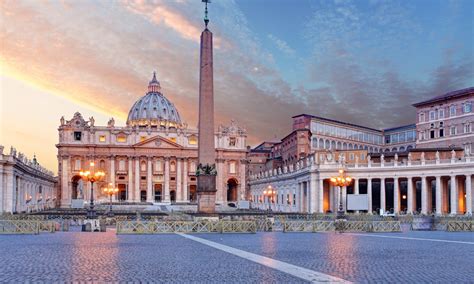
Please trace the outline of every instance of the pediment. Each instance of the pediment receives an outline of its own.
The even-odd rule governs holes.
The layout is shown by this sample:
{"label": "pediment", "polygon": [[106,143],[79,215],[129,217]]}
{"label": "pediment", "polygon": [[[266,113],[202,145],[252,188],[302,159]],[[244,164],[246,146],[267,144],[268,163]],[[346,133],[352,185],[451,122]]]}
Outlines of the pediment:
{"label": "pediment", "polygon": [[134,147],[153,148],[161,148],[174,149],[183,148],[182,146],[174,142],[169,139],[159,136],[155,136],[140,142],[133,145]]}

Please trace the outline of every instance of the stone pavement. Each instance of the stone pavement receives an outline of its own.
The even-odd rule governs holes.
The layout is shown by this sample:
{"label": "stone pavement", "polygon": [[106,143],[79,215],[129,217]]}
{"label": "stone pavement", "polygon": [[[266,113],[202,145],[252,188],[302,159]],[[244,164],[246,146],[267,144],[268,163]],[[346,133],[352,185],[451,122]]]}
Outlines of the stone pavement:
{"label": "stone pavement", "polygon": [[[306,283],[307,281],[282,272],[178,235],[115,235],[114,229],[104,233],[58,232],[53,234],[27,235],[0,235],[0,282],[53,282],[76,281],[117,282],[216,283]],[[398,283],[402,282],[417,283],[473,283],[472,270],[474,259],[474,233],[414,232],[387,234],[288,233],[274,232],[251,234],[197,234],[193,236],[284,262],[307,269],[359,283]],[[436,239],[441,241],[430,241],[425,239]]]}

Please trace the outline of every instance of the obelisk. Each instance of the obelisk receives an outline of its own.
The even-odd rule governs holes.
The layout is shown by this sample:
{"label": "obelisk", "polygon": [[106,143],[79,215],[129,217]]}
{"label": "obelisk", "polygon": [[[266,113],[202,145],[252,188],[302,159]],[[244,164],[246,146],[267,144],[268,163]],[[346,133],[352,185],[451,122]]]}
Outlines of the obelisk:
{"label": "obelisk", "polygon": [[213,55],[212,34],[207,27],[209,22],[207,15],[207,5],[211,0],[201,0],[206,4],[204,21],[205,23],[205,30],[201,33],[200,52],[200,73],[199,96],[199,118],[198,127],[199,131],[198,152],[198,161],[197,180],[198,212],[203,213],[215,213],[216,185],[215,154],[214,112],[213,79]]}

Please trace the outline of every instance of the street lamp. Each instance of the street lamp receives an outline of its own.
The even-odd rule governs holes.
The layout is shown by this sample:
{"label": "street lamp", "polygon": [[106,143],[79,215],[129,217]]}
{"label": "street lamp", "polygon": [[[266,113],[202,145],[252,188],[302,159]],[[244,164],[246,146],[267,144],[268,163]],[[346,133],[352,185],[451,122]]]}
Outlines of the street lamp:
{"label": "street lamp", "polygon": [[344,212],[343,208],[342,191],[343,187],[350,185],[352,181],[352,177],[346,176],[343,169],[339,169],[339,176],[330,178],[330,181],[332,185],[339,187],[339,195],[340,193],[339,200],[340,198],[339,207],[337,213],[337,219],[344,219]]}
{"label": "street lamp", "polygon": [[93,189],[94,183],[101,180],[105,176],[105,172],[100,170],[98,171],[94,171],[94,166],[95,166],[94,162],[91,161],[89,165],[90,166],[88,171],[81,170],[80,172],[80,176],[81,176],[83,180],[88,181],[91,183],[91,191],[90,204],[89,208],[87,212],[87,218],[90,219],[97,219],[96,212],[94,209],[94,204]]}
{"label": "street lamp", "polygon": [[275,202],[274,201],[274,197],[276,193],[276,192],[272,187],[270,184],[264,192],[263,192],[266,197],[268,198],[269,204],[269,210],[271,210],[271,203]]}
{"label": "street lamp", "polygon": [[119,190],[118,188],[114,187],[112,183],[109,183],[109,186],[105,188],[104,189],[104,193],[105,193],[109,196],[110,200],[110,205],[108,215],[109,217],[113,217],[112,206],[112,196],[118,192]]}

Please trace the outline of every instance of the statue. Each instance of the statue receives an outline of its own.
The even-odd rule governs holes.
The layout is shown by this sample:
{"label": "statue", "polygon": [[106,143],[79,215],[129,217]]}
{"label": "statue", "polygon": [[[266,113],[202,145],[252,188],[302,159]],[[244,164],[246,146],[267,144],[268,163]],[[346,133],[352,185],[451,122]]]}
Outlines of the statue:
{"label": "statue", "polygon": [[421,159],[424,163],[425,159],[425,154],[423,151],[421,154]]}
{"label": "statue", "polygon": [[108,127],[109,127],[113,128],[115,124],[115,121],[113,117],[109,119],[108,123]]}
{"label": "statue", "polygon": [[411,161],[412,159],[412,155],[410,151],[408,154],[408,161]]}
{"label": "statue", "polygon": [[89,118],[90,122],[90,126],[93,127],[94,127],[95,119],[92,117]]}
{"label": "statue", "polygon": [[466,147],[464,151],[464,156],[467,156],[465,157],[470,156],[470,152],[469,147]]}
{"label": "statue", "polygon": [[371,160],[371,156],[369,155],[368,154],[367,159],[367,160],[370,165]]}
{"label": "statue", "polygon": [[456,151],[455,153],[454,148],[451,152],[451,159],[455,159],[456,157]]}
{"label": "statue", "polygon": [[399,154],[395,153],[394,158],[395,161],[398,161],[398,155]]}
{"label": "statue", "polygon": [[380,159],[381,163],[384,163],[384,154],[382,154]]}
{"label": "statue", "polygon": [[63,115],[60,120],[61,126],[64,126],[65,124],[65,120]]}
{"label": "statue", "polygon": [[440,160],[440,156],[439,151],[436,151],[435,156],[436,160],[439,161]]}

